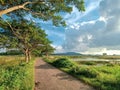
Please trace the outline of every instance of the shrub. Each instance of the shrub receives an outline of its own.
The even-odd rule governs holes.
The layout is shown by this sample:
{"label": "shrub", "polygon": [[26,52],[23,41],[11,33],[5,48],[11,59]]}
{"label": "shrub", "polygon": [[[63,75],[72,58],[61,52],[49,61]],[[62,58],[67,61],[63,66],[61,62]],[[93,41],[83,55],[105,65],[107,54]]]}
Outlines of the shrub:
{"label": "shrub", "polygon": [[98,74],[96,70],[94,69],[87,68],[85,67],[75,66],[71,68],[70,73],[74,73],[76,75],[83,76],[89,78],[95,78]]}
{"label": "shrub", "polygon": [[106,66],[112,67],[116,65],[112,63],[108,63]]}
{"label": "shrub", "polygon": [[76,66],[72,66],[70,70],[71,75],[72,74],[74,74],[78,73],[78,72],[80,68],[81,67],[74,65]]}
{"label": "shrub", "polygon": [[56,60],[52,63],[55,67],[64,68],[69,68],[73,66],[74,65],[73,62],[66,58],[60,58]]}
{"label": "shrub", "polygon": [[108,70],[104,69],[102,69],[101,72],[108,74],[112,74],[112,72]]}
{"label": "shrub", "polygon": [[81,64],[90,65],[96,65],[96,63],[92,61],[84,61],[82,62],[81,63]]}

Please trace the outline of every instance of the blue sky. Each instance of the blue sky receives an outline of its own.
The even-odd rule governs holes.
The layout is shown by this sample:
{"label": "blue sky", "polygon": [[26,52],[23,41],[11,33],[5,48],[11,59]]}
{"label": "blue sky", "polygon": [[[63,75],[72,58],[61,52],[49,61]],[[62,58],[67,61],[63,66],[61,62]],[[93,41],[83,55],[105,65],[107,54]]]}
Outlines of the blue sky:
{"label": "blue sky", "polygon": [[56,48],[56,49],[55,53],[72,52],[77,52],[87,54],[100,54],[104,53],[113,54],[120,54],[120,6],[120,0],[85,0],[85,5],[86,11],[84,12],[79,12],[73,5],[73,10],[71,14],[64,14],[63,16],[66,21],[67,25],[67,27],[57,27],[53,26],[51,22],[44,22],[40,21],[41,23],[41,27],[45,30],[48,35],[48,37],[52,42],[53,40],[52,46]]}
{"label": "blue sky", "polygon": [[[111,55],[114,54],[120,54],[120,0],[85,0],[85,5],[86,11],[84,12],[79,12],[73,5],[73,10],[71,14],[69,14],[67,13],[62,15],[65,20],[66,20],[67,26],[67,27],[54,27],[50,21],[46,22],[36,19],[35,22],[39,22],[39,25],[45,30],[48,35],[48,37],[52,42],[53,40],[52,46],[57,49],[56,50],[55,53],[72,52],[77,52],[85,54],[99,54],[106,53]],[[28,17],[29,19],[29,16]]]}

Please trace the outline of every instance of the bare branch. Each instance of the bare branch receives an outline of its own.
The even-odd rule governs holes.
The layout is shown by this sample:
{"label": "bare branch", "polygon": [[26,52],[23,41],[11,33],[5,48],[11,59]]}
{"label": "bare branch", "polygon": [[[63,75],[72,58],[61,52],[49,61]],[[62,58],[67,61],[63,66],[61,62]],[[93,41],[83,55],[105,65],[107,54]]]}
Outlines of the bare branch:
{"label": "bare branch", "polygon": [[24,10],[29,11],[31,9],[23,7]]}
{"label": "bare branch", "polygon": [[11,12],[19,9],[30,10],[24,6],[26,6],[26,5],[30,4],[39,3],[43,4],[44,2],[45,1],[40,1],[38,2],[26,2],[20,5],[17,5],[7,9],[3,10],[0,11],[0,16],[2,16],[3,15]]}
{"label": "bare branch", "polygon": [[29,4],[34,3],[32,2],[24,2],[26,3],[22,4],[23,7]]}

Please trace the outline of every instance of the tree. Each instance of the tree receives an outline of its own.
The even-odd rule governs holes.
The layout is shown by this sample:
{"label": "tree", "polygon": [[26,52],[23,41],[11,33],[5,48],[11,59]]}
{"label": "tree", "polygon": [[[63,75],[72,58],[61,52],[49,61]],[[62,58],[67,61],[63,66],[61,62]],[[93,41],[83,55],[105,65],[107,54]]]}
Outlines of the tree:
{"label": "tree", "polygon": [[9,25],[6,25],[6,21],[5,23],[1,23],[3,27],[2,29],[4,29],[4,30],[0,32],[0,45],[1,47],[10,48],[15,48],[21,50],[22,50],[22,51],[25,55],[25,59],[27,63],[31,58],[31,56],[32,52],[38,48],[41,48],[42,46],[46,46],[46,42],[49,46],[50,43],[47,42],[51,42],[45,37],[47,36],[44,31],[45,30],[42,30],[38,27],[32,22],[30,22],[30,23],[23,20],[24,21],[18,21],[20,22],[15,21],[11,22],[8,22]]}
{"label": "tree", "polygon": [[54,48],[49,44],[53,43],[47,39],[44,43],[45,44],[41,47],[37,48],[37,50],[41,51],[41,54],[44,55],[48,56],[48,55],[53,53],[55,49],[56,48]]}
{"label": "tree", "polygon": [[55,47],[54,49],[51,45],[50,46],[51,42],[48,42],[48,44],[44,43],[46,44],[42,46],[37,48],[33,51],[33,53],[35,56],[39,56],[46,55],[47,56],[53,53],[55,49]]}
{"label": "tree", "polygon": [[42,54],[45,54],[48,58],[48,55],[53,53],[55,49],[49,44],[45,44],[47,45],[43,48],[45,49],[42,49]]}
{"label": "tree", "polygon": [[41,19],[45,21],[50,20],[52,20],[54,25],[58,26],[61,25],[65,25],[65,22],[60,15],[60,12],[69,12],[69,14],[72,10],[73,5],[77,8],[78,8],[79,11],[85,11],[84,4],[84,0],[0,0],[0,16],[7,14],[9,14],[9,16],[15,15],[18,16],[23,16],[27,14],[30,14],[35,17],[39,17]]}
{"label": "tree", "polygon": [[[84,0],[0,0],[0,17],[3,15],[10,17],[10,22],[6,20],[2,19],[0,19],[0,27],[2,28],[0,32],[0,47],[5,46],[3,47],[14,48],[18,48],[22,50],[25,53],[26,57],[26,59],[27,63],[30,58],[30,55],[33,50],[39,46],[44,46],[44,50],[41,50],[47,53],[48,47],[50,48],[50,45],[46,45],[46,47],[42,44],[45,44],[44,41],[47,41],[45,33],[39,28],[37,27],[32,23],[26,22],[24,16],[28,15],[29,14],[33,16],[34,17],[40,18],[41,20],[46,21],[51,20],[55,26],[59,26],[61,25],[65,26],[66,25],[61,15],[61,13],[69,13],[72,11],[72,7],[74,6],[80,11],[85,11],[84,6]],[[3,29],[5,30],[2,30]]]}

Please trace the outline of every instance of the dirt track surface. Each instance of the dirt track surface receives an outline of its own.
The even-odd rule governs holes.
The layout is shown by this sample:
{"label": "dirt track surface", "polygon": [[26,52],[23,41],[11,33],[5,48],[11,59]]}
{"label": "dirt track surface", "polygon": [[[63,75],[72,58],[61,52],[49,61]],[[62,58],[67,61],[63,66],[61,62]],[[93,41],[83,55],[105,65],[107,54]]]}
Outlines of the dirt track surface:
{"label": "dirt track surface", "polygon": [[52,66],[48,64],[40,59],[38,59],[37,61],[36,59],[35,70],[35,89],[33,90],[94,90],[93,88],[87,85],[82,82],[81,82],[75,78],[67,74]]}

